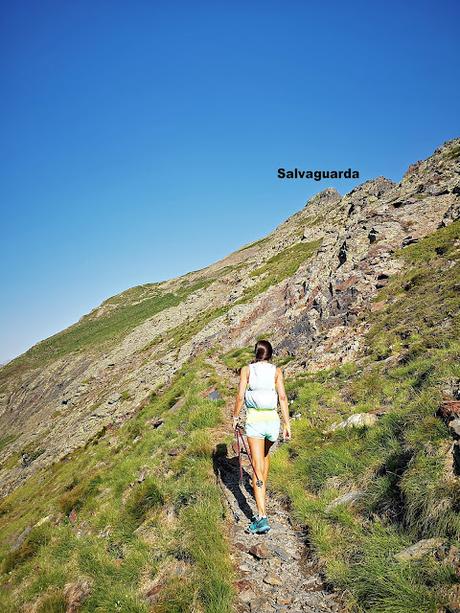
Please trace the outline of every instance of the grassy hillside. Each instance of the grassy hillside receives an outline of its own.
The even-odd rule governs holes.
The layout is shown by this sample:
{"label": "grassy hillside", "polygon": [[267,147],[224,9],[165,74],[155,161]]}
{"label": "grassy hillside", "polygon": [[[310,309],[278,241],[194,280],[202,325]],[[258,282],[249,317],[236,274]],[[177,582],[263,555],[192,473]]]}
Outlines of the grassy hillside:
{"label": "grassy hillside", "polygon": [[[371,326],[367,338],[367,354],[360,362],[332,370],[302,376],[288,382],[287,389],[294,400],[293,408],[303,416],[295,423],[292,443],[282,447],[274,457],[272,487],[291,504],[293,513],[309,527],[309,538],[323,561],[329,579],[348,594],[357,611],[382,612],[436,611],[451,600],[449,590],[458,581],[453,566],[443,561],[441,553],[426,555],[417,560],[398,561],[394,554],[422,538],[442,537],[445,552],[451,545],[460,546],[460,482],[452,473],[451,434],[447,425],[436,413],[441,403],[443,391],[460,378],[460,344],[458,340],[460,325],[460,221],[399,252],[405,263],[404,273],[392,279],[376,298],[377,307],[372,314],[362,314]],[[367,412],[378,408],[381,415],[375,426],[342,429],[325,434],[327,427],[355,413]],[[356,502],[327,506],[348,491],[359,491]]]}
{"label": "grassy hillside", "polygon": [[166,292],[160,288],[158,284],[148,284],[144,286],[138,286],[106,301],[99,307],[104,309],[103,315],[93,312],[85,316],[78,322],[66,329],[38,343],[22,355],[8,363],[0,372],[0,382],[24,369],[42,366],[65,355],[92,349],[102,349],[118,342],[138,325],[162,311],[178,304],[186,299],[190,294],[212,283],[215,278],[208,278],[191,283],[184,279],[177,292]]}
{"label": "grassy hillside", "polygon": [[[16,613],[24,603],[38,602],[36,611],[44,613],[65,611],[64,587],[67,582],[88,581],[92,591],[80,611],[103,611],[144,612],[151,609],[145,595],[149,591],[154,594],[155,610],[163,612],[193,610],[223,612],[231,610],[233,569],[230,562],[220,491],[214,479],[212,456],[216,433],[222,421],[223,400],[210,400],[203,393],[216,379],[212,368],[201,358],[180,371],[169,388],[150,402],[138,415],[117,430],[109,430],[49,469],[37,474],[0,504],[0,530],[3,540],[0,547],[0,611]],[[27,528],[31,528],[21,543],[16,538]]]}

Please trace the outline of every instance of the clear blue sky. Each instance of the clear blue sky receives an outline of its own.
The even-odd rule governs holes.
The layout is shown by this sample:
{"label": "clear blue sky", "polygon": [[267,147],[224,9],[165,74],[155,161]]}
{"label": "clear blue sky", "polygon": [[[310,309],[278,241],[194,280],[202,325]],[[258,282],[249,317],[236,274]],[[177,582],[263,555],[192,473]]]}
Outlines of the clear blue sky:
{"label": "clear blue sky", "polygon": [[[3,3],[0,28],[1,104],[0,174],[1,232],[0,262],[3,294],[0,304],[0,362],[8,359],[72,323],[108,297],[134,285],[164,279],[201,268],[266,233],[303,206],[309,196],[332,184],[344,193],[362,181],[381,174],[398,181],[410,163],[428,155],[444,141],[459,135],[460,82],[458,69],[460,8],[457,0],[312,2],[215,1],[179,2],[81,0],[74,2],[35,0]],[[361,174],[360,181],[283,181],[275,178],[278,166],[318,169],[357,168]]]}

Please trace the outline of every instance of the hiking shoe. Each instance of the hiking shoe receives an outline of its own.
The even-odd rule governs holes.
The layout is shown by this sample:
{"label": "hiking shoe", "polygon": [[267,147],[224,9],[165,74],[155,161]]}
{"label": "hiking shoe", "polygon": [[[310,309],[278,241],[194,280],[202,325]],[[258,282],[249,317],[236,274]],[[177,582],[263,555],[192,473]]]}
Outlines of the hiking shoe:
{"label": "hiking shoe", "polygon": [[267,517],[260,518],[256,516],[251,523],[247,528],[246,531],[253,534],[263,534],[267,533],[270,529]]}

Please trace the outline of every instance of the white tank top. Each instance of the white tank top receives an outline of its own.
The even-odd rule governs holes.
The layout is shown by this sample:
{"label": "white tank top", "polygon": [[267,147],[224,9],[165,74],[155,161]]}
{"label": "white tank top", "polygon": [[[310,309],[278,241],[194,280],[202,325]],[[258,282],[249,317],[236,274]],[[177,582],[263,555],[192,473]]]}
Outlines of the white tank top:
{"label": "white tank top", "polygon": [[248,386],[245,392],[245,404],[247,408],[270,409],[277,409],[278,397],[275,384],[276,365],[269,362],[261,361],[249,364],[249,379]]}

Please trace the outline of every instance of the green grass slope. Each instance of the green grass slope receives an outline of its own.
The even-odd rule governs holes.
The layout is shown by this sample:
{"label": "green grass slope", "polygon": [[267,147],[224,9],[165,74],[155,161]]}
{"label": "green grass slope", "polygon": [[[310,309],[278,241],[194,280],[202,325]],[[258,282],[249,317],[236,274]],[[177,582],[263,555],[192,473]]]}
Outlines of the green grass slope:
{"label": "green grass slope", "polygon": [[101,307],[106,307],[104,314],[91,313],[82,317],[80,321],[66,329],[42,341],[35,345],[25,353],[10,362],[0,370],[0,382],[29,368],[40,367],[66,355],[95,349],[100,350],[114,345],[130,332],[137,326],[165,309],[175,306],[186,299],[189,295],[213,282],[215,278],[206,278],[193,283],[184,280],[176,292],[166,292],[160,288],[158,284],[149,284],[133,288],[104,302]]}
{"label": "green grass slope", "polygon": [[[393,555],[422,538],[441,537],[446,551],[451,545],[460,546],[460,481],[452,472],[451,434],[447,425],[436,413],[441,403],[443,390],[460,377],[460,344],[458,338],[460,327],[460,221],[400,251],[405,264],[403,273],[393,278],[376,298],[379,307],[363,317],[370,323],[366,354],[360,361],[333,370],[304,375],[288,382],[287,387],[294,411],[302,417],[293,423],[293,440],[274,454],[272,488],[289,502],[296,517],[309,527],[309,538],[324,564],[329,579],[348,594],[352,610],[376,613],[429,612],[451,609],[452,588],[459,584],[454,567],[440,554],[428,554],[417,560],[400,561]],[[328,426],[355,413],[367,412],[378,408],[381,414],[375,426],[341,429],[325,434]],[[328,505],[341,495],[355,489],[362,494],[353,504]]]}
{"label": "green grass slope", "polygon": [[[180,370],[169,388],[156,397],[133,418],[118,429],[107,431],[53,466],[31,477],[28,482],[2,501],[0,507],[0,611],[7,613],[16,613],[25,604],[36,603],[36,611],[44,613],[65,611],[64,585],[69,582],[88,581],[91,591],[81,608],[82,612],[146,612],[152,608],[145,596],[146,592],[154,594],[155,611],[168,612],[199,610],[219,613],[231,610],[233,595],[233,570],[230,559],[220,491],[214,477],[212,457],[216,434],[222,426],[224,400],[210,400],[202,392],[217,381],[214,371],[201,357]],[[16,538],[27,528],[31,529],[20,544]]]}

